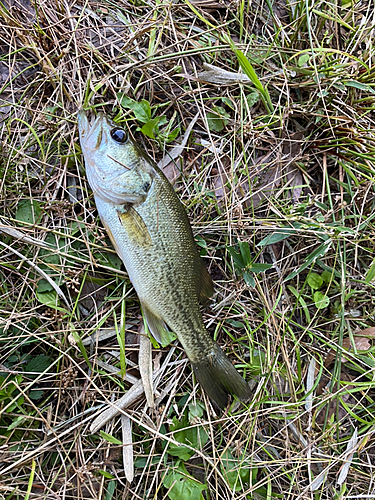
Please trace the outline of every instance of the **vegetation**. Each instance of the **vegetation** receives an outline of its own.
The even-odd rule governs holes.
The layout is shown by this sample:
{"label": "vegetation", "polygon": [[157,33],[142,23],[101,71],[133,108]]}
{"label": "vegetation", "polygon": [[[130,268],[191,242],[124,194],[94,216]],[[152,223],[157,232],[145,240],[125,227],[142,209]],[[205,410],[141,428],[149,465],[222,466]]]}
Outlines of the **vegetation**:
{"label": "vegetation", "polygon": [[[145,0],[55,2],[21,0],[0,3],[0,109],[1,131],[0,182],[0,497],[6,499],[235,499],[328,499],[375,498],[373,482],[375,411],[374,346],[375,261],[374,256],[375,101],[373,27],[373,5],[368,2],[272,2],[184,0],[180,2]],[[99,220],[85,174],[77,133],[77,111],[84,102],[115,117],[162,166],[187,208],[202,256],[215,282],[216,296],[202,314],[211,332],[252,387],[254,397],[246,406],[235,402],[221,415],[201,392],[180,344],[153,349],[156,407],[150,410],[143,395],[100,430],[89,430],[95,417],[137,383],[140,310],[136,294]],[[173,149],[186,140],[175,159]]]}

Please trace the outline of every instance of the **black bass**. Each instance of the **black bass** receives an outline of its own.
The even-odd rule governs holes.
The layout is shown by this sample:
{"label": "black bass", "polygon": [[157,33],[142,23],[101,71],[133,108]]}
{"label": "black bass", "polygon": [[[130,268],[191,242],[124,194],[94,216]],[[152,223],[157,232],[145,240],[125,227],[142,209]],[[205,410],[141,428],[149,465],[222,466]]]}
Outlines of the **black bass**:
{"label": "black bass", "polygon": [[127,132],[101,114],[91,120],[86,112],[81,109],[78,120],[81,147],[84,156],[88,181],[93,191],[97,208],[102,222],[118,254],[124,263],[131,281],[138,295],[143,313],[150,331],[157,341],[162,342],[169,337],[168,331],[175,332],[192,365],[195,375],[208,395],[221,409],[228,404],[228,395],[232,394],[243,400],[248,400],[251,396],[250,388],[217,344],[210,336],[203,323],[199,302],[206,303],[213,292],[212,281],[197,250],[187,215],[172,186],[152,159],[128,137]]}

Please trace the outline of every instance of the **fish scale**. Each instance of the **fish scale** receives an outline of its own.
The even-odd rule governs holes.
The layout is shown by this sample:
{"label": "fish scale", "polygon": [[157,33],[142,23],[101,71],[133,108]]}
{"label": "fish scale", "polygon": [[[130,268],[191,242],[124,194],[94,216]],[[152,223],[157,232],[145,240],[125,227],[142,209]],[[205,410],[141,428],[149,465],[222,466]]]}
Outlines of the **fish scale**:
{"label": "fish scale", "polygon": [[130,139],[123,130],[101,113],[92,121],[84,110],[80,110],[78,120],[81,146],[85,161],[87,176],[94,195],[99,215],[119,256],[123,260],[131,281],[138,295],[144,315],[151,333],[160,342],[169,338],[168,331],[173,331],[181,343],[191,363],[197,378],[211,399],[221,408],[226,407],[230,393],[246,401],[251,397],[249,386],[236,370],[218,345],[210,336],[204,325],[200,309],[200,302],[205,303],[213,293],[212,282],[196,247],[188,217],[172,186],[151,158]]}

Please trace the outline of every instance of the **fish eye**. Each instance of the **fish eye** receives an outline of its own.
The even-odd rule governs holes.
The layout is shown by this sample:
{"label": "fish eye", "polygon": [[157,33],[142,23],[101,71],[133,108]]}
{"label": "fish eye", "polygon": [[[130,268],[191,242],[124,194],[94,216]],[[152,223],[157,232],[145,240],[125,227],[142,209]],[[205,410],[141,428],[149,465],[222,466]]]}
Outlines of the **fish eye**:
{"label": "fish eye", "polygon": [[119,127],[114,127],[110,132],[110,134],[112,138],[115,142],[121,143],[125,143],[127,140],[127,134],[125,130]]}

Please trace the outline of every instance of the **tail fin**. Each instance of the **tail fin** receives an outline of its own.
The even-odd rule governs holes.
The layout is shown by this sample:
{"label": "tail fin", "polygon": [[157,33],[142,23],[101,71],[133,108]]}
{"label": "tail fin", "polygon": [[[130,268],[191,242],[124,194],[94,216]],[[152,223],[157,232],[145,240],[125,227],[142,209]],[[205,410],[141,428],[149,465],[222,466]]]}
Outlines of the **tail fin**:
{"label": "tail fin", "polygon": [[213,353],[208,357],[204,358],[200,361],[192,364],[193,370],[198,380],[208,395],[219,408],[224,409],[228,403],[228,396],[231,394],[236,396],[242,400],[247,400],[251,398],[251,390],[246,382],[237,371],[218,345],[215,345]]}

